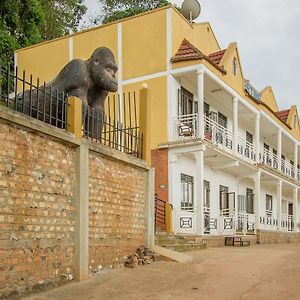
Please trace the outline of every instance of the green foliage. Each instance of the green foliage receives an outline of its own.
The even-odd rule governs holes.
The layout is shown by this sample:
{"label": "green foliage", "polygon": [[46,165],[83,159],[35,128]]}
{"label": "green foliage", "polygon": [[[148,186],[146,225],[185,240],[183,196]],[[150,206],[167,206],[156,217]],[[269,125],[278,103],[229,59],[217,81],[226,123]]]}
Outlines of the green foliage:
{"label": "green foliage", "polygon": [[141,13],[152,9],[162,7],[168,5],[170,1],[164,0],[152,0],[148,1],[128,0],[99,0],[99,3],[103,6],[104,16],[103,23],[107,23],[112,21],[121,19]]}
{"label": "green foliage", "polygon": [[41,0],[44,12],[45,12],[45,18],[42,24],[41,28],[41,32],[43,40],[49,40],[61,36],[72,33],[77,31],[79,23],[88,8],[83,4],[83,0]]}

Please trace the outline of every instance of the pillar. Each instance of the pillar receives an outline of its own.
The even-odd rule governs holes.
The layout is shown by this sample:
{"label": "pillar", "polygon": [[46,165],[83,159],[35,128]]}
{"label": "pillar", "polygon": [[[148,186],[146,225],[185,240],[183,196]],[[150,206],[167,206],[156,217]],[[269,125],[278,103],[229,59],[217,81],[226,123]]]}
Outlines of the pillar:
{"label": "pillar", "polygon": [[259,163],[260,146],[260,114],[259,112],[256,116],[255,121],[255,138],[256,154],[256,163]]}
{"label": "pillar", "polygon": [[261,189],[261,171],[259,171],[256,173],[255,180],[255,199],[254,203],[255,219],[255,226],[256,230],[259,229],[260,221],[260,207]]}
{"label": "pillar", "polygon": [[295,232],[299,232],[299,228],[298,223],[299,223],[298,208],[298,188],[294,188],[293,193],[293,214],[294,230]]}
{"label": "pillar", "polygon": [[204,139],[204,69],[205,68],[201,67],[197,69],[197,88],[198,108],[198,124],[197,122],[198,127],[199,137],[200,139]]}
{"label": "pillar", "polygon": [[151,160],[150,153],[150,106],[149,91],[147,87],[145,87],[140,90],[139,108],[140,106],[139,119],[139,129],[141,133],[142,135],[143,133],[143,141],[142,158],[145,160],[150,164]]}
{"label": "pillar", "polygon": [[89,172],[89,149],[87,144],[83,142],[76,150],[76,188],[75,192],[76,210],[76,244],[75,242],[76,248],[75,252],[76,257],[75,272],[75,280],[80,281],[87,280],[89,276],[89,260],[88,262],[89,254],[88,255],[89,248],[88,244],[89,240]]}
{"label": "pillar", "polygon": [[238,146],[237,148],[238,134],[238,99],[239,98],[235,97],[233,99],[233,151],[236,155],[237,154]]}
{"label": "pillar", "polygon": [[298,178],[298,145],[295,141],[294,148],[294,177],[296,181]]}
{"label": "pillar", "polygon": [[144,185],[145,191],[144,209],[145,213],[145,245],[151,248],[153,247],[155,243],[154,238],[155,240],[155,234],[154,230],[155,226],[154,221],[155,223],[155,197],[154,186],[155,170],[154,168],[150,168],[148,173],[145,177]]}
{"label": "pillar", "polygon": [[280,179],[277,184],[277,213],[278,227],[277,227],[279,232],[281,229],[281,223],[282,207],[282,182]]}
{"label": "pillar", "polygon": [[278,163],[278,170],[281,171],[282,162],[281,158],[282,152],[282,131],[283,130],[279,129],[277,135],[277,147]]}
{"label": "pillar", "polygon": [[83,126],[82,121],[82,100],[74,96],[70,96],[72,97],[68,97],[68,104],[67,111],[68,119],[67,130],[70,132],[74,133],[76,139],[81,139],[83,135],[82,126]]}
{"label": "pillar", "polygon": [[196,164],[196,186],[195,193],[196,197],[195,208],[197,221],[196,222],[197,226],[196,230],[196,234],[203,235],[204,233],[204,202],[203,204],[204,198],[204,152],[202,148],[200,151],[195,152]]}

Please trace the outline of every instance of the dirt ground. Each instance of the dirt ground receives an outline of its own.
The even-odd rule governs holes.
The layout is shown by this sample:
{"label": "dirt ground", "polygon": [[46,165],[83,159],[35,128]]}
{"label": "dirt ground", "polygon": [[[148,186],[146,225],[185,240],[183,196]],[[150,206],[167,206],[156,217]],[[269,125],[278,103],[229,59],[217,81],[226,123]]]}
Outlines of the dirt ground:
{"label": "dirt ground", "polygon": [[74,283],[42,293],[21,298],[28,300],[129,300],[139,299],[164,300],[190,299],[219,300],[233,300],[237,299],[248,300],[270,299],[275,300],[295,299],[300,300],[300,244],[284,244],[280,245],[261,245],[239,248],[228,247],[189,252],[195,259],[192,263],[186,264],[162,261],[134,269],[122,269],[108,271],[83,283]]}

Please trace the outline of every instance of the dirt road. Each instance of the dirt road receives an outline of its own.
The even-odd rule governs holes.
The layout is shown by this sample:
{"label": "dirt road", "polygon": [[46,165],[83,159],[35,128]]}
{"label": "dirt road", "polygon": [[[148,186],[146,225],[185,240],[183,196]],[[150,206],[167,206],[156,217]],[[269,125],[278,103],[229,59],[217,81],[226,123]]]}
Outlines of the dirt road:
{"label": "dirt road", "polygon": [[233,300],[237,299],[248,300],[270,299],[275,300],[300,300],[300,244],[284,244],[282,245],[269,245],[238,248],[231,247],[211,249],[188,253],[195,258],[193,263],[183,264],[162,261],[134,269],[123,269],[109,271],[86,282],[72,284],[46,292],[22,298],[28,300],[143,300],[147,299],[154,300],[181,300],[185,299],[224,300]]}

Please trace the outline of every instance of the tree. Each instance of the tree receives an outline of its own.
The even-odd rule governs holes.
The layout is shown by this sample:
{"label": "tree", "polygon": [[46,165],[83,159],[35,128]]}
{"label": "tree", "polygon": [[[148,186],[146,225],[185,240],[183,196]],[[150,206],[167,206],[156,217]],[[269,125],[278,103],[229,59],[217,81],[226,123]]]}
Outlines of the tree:
{"label": "tree", "polygon": [[[20,48],[32,45],[42,41],[51,39],[76,31],[80,21],[86,11],[86,6],[82,4],[84,0],[0,0],[0,63],[2,71],[6,72],[9,64],[11,66],[9,71],[13,72],[13,55],[14,51]],[[0,85],[5,86],[5,77],[0,77]]]}
{"label": "tree", "polygon": [[77,31],[79,23],[83,16],[86,12],[87,8],[83,3],[83,0],[41,0],[44,12],[45,12],[45,17],[41,27],[41,32],[43,40],[49,40],[61,36],[72,33]]}
{"label": "tree", "polygon": [[106,23],[141,13],[155,8],[162,7],[169,4],[169,1],[165,0],[151,0],[147,1],[131,0],[98,0],[100,4],[103,7],[104,15],[103,23]]}

